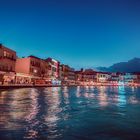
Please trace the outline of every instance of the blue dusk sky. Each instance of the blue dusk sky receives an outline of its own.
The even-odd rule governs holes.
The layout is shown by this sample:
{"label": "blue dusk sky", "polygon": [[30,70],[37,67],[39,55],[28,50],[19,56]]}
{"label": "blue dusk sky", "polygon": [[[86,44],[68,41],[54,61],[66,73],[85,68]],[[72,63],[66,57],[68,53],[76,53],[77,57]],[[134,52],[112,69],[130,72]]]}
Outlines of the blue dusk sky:
{"label": "blue dusk sky", "polygon": [[19,57],[25,56],[32,55],[43,58],[51,57],[56,59],[65,64],[67,64],[75,68],[78,68],[82,67],[89,68],[100,66],[109,66],[114,63],[122,61],[126,61],[134,57],[140,57],[140,0],[0,0],[0,42],[6,46],[16,51]]}

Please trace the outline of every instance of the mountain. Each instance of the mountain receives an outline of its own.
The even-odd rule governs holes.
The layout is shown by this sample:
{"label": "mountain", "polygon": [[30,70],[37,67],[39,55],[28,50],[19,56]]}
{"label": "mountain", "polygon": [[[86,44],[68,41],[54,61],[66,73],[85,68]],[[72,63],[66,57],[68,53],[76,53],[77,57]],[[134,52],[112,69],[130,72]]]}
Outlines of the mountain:
{"label": "mountain", "polygon": [[96,71],[109,72],[110,72],[109,67],[95,67],[97,68],[92,68],[95,69]]}
{"label": "mountain", "polygon": [[115,72],[140,72],[140,58],[134,58],[132,59],[127,62],[122,62],[111,65],[113,66],[107,67],[98,67],[97,69],[100,71]]}

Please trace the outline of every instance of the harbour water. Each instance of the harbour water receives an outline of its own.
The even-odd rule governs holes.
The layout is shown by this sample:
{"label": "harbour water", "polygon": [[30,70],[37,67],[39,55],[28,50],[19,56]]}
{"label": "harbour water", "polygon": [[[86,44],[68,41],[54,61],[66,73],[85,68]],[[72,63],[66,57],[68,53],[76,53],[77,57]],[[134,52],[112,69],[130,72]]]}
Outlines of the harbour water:
{"label": "harbour water", "polygon": [[19,140],[26,139],[61,140],[140,140],[140,88],[134,87],[129,87],[119,86],[121,87],[102,86],[98,87],[88,86],[83,87],[77,86],[79,87],[64,87],[32,88],[11,89],[5,90],[0,90],[0,140]]}

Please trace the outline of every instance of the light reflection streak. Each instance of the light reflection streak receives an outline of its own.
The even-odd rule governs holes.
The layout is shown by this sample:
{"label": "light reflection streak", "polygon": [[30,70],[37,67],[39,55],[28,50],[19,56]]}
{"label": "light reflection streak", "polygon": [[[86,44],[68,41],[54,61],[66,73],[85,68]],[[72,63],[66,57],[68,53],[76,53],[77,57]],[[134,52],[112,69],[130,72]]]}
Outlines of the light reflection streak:
{"label": "light reflection streak", "polygon": [[84,86],[86,87],[86,91],[89,91],[89,86]]}
{"label": "light reflection streak", "polygon": [[81,95],[80,93],[81,89],[80,86],[77,86],[76,92],[76,96],[78,99]]}
{"label": "light reflection streak", "polygon": [[126,95],[125,91],[125,87],[123,86],[119,86],[118,89],[118,106],[120,107],[124,107],[126,104],[126,96],[125,93]]}
{"label": "light reflection streak", "polygon": [[135,87],[132,86],[131,88],[133,93],[135,91]]}
{"label": "light reflection streak", "polygon": [[6,106],[3,105],[7,105],[8,106],[9,103],[7,99],[6,101],[8,95],[8,91],[2,91],[0,94],[0,106],[1,104],[0,111],[0,126],[4,128],[4,129],[8,129],[11,128],[10,117],[11,117],[9,113],[10,112],[7,108]]}
{"label": "light reflection streak", "polygon": [[30,124],[31,122],[29,121],[32,121],[36,116],[39,110],[38,108],[39,108],[38,102],[37,98],[38,100],[38,93],[36,89],[31,89],[30,96],[31,101],[30,106],[29,114],[27,115],[26,119]]}
{"label": "light reflection streak", "polygon": [[[46,101],[48,105],[46,117],[45,115],[45,123],[47,124],[48,128],[48,133],[50,133],[49,137],[47,138],[54,138],[58,137],[58,130],[56,129],[57,127],[57,122],[58,122],[60,118],[58,117],[58,113],[59,113],[63,110],[60,107],[60,103],[61,103],[60,99],[60,95],[59,94],[60,88],[50,88],[46,91],[45,89],[44,94],[45,92],[47,96],[46,97]],[[66,87],[65,90],[66,91],[67,91]]]}
{"label": "light reflection streak", "polygon": [[107,97],[106,92],[106,88],[107,87],[103,86],[99,88],[99,93],[98,97],[99,101],[99,105],[102,107],[104,107],[108,105]]}
{"label": "light reflection streak", "polygon": [[35,89],[31,89],[30,94],[30,100],[31,100],[29,113],[28,114],[25,119],[29,125],[27,125],[26,130],[26,136],[25,134],[24,138],[29,139],[37,138],[38,136],[38,132],[36,128],[37,125],[38,127],[39,122],[36,118],[37,115],[39,111],[38,97],[39,95],[37,90]]}
{"label": "light reflection streak", "polygon": [[85,98],[94,98],[94,86],[85,86],[85,90],[84,95]]}
{"label": "light reflection streak", "polygon": [[108,101],[110,103],[113,105],[116,105],[118,102],[118,87],[116,86],[112,86],[109,88],[110,92],[110,93],[108,97],[109,98]]}
{"label": "light reflection streak", "polygon": [[94,86],[90,86],[90,90],[93,91],[94,91]]}
{"label": "light reflection streak", "polygon": [[64,100],[65,104],[69,104],[69,91],[67,86],[66,85],[63,89]]}
{"label": "light reflection streak", "polygon": [[68,87],[66,86],[64,87],[63,88],[63,92],[68,92]]}
{"label": "light reflection streak", "polygon": [[5,102],[6,97],[8,94],[8,92],[6,91],[2,91],[0,94],[0,104],[4,104]]}

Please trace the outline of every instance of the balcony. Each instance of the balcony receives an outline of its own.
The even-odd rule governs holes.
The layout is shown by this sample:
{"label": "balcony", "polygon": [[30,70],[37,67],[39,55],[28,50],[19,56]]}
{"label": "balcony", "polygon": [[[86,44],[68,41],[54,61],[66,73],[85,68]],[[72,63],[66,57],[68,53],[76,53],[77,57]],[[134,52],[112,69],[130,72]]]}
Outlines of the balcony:
{"label": "balcony", "polygon": [[0,59],[10,59],[8,60],[16,61],[16,58],[5,56],[0,56]]}

